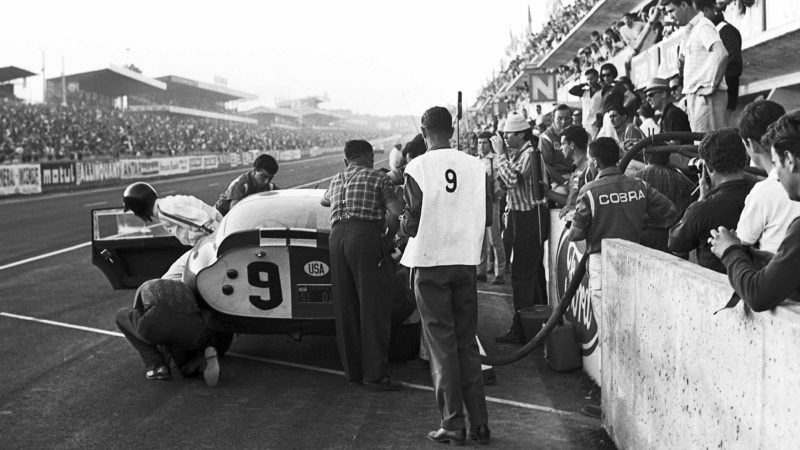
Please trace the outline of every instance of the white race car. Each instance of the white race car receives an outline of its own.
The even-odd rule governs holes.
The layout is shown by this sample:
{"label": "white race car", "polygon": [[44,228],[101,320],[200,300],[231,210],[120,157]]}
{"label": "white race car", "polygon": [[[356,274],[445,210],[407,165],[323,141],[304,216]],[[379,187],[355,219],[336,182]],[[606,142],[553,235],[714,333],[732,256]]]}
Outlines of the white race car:
{"label": "white race car", "polygon": [[[135,289],[146,280],[161,277],[175,260],[188,250],[192,250],[183,280],[195,288],[201,301],[213,312],[214,328],[235,333],[260,334],[289,334],[299,339],[303,334],[335,334],[328,246],[330,228],[329,209],[319,204],[325,190],[305,189],[289,189],[262,193],[246,197],[225,216],[215,233],[203,239],[192,248],[184,246],[159,225],[147,224],[122,208],[93,210],[92,260],[107,277],[114,289]],[[415,358],[419,344],[419,322],[413,298],[408,291],[406,278],[401,270],[388,294],[393,298],[392,316],[393,320],[391,358],[399,360]]]}

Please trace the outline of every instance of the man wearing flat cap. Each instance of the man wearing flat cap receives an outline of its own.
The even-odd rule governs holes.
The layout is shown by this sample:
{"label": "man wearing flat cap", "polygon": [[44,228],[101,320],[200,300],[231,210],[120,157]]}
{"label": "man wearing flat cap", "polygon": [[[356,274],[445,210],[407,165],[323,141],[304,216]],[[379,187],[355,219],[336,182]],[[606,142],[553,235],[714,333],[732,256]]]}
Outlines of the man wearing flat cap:
{"label": "man wearing flat cap", "polygon": [[661,112],[661,118],[659,124],[660,128],[660,132],[683,131],[690,132],[691,129],[687,114],[682,110],[673,104],[673,99],[671,95],[669,82],[661,78],[652,78],[647,85],[645,89],[646,99],[653,109]]}
{"label": "man wearing flat cap", "polygon": [[[520,344],[524,343],[521,322],[518,311],[522,308],[547,303],[546,283],[543,262],[543,245],[548,236],[549,224],[549,212],[544,198],[536,198],[534,194],[534,185],[539,192],[538,184],[542,179],[542,172],[534,170],[536,158],[542,158],[531,145],[532,131],[530,126],[520,114],[512,113],[506,121],[503,131],[503,139],[496,135],[491,138],[493,149],[498,154],[497,161],[498,178],[507,190],[508,228],[512,235],[513,260],[511,266],[511,279],[515,312],[509,329],[505,335],[497,337],[496,342]],[[571,118],[571,111],[564,111],[567,115]]]}

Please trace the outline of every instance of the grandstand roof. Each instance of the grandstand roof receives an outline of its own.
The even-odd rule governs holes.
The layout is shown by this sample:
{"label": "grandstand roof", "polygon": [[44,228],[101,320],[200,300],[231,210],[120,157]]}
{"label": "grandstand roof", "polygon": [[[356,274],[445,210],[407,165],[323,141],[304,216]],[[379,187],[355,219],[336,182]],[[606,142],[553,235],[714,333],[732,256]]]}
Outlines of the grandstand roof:
{"label": "grandstand roof", "polygon": [[272,114],[282,116],[286,116],[294,118],[299,118],[313,116],[327,117],[335,119],[342,119],[342,114],[332,111],[316,108],[304,106],[293,108],[270,108],[261,106],[244,112],[245,115]]}
{"label": "grandstand roof", "polygon": [[36,75],[35,73],[20,68],[15,66],[8,66],[0,68],[0,83],[3,83],[17,79]]}
{"label": "grandstand roof", "polygon": [[237,100],[255,100],[259,97],[255,95],[231,89],[224,86],[189,79],[173,75],[166,75],[156,79],[166,83],[168,91],[193,97],[201,97],[216,102],[225,102]]}
{"label": "grandstand roof", "polygon": [[312,116],[317,116],[328,117],[336,119],[341,119],[340,115],[331,111],[321,109],[317,108],[304,106],[304,107],[295,108],[292,110],[298,113],[303,117]]}
{"label": "grandstand roof", "polygon": [[[129,95],[137,95],[162,91],[166,89],[165,83],[147,77],[135,71],[122,67],[111,65],[107,68],[98,70],[68,75],[65,78],[67,83],[77,82],[80,90],[93,92],[110,97],[119,97]],[[49,78],[49,81],[60,81],[61,77]]]}
{"label": "grandstand roof", "polygon": [[537,62],[539,68],[550,68],[565,64],[575,57],[579,49],[591,42],[591,32],[595,30],[602,31],[616,21],[620,20],[624,14],[634,9],[644,2],[641,0],[600,0],[573,28],[559,45]]}
{"label": "grandstand roof", "polygon": [[266,114],[296,118],[302,117],[297,111],[291,109],[281,108],[271,108],[262,106],[246,111],[242,113],[249,116],[255,115]]}
{"label": "grandstand roof", "polygon": [[305,97],[293,99],[277,100],[276,105],[280,108],[292,108],[292,109],[304,107],[311,107],[315,108],[321,103],[329,101],[327,94],[322,95],[313,95]]}
{"label": "grandstand roof", "polygon": [[209,119],[250,124],[255,124],[258,122],[254,119],[231,114],[227,114],[197,109],[171,105],[135,105],[127,107],[130,112],[140,112],[163,113],[188,116],[192,117]]}

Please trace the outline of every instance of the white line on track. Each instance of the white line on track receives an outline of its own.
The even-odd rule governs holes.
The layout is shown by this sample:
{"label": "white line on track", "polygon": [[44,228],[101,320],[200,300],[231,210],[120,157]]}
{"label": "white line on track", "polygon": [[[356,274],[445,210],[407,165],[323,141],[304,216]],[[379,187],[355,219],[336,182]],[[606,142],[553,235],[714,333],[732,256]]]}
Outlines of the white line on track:
{"label": "white line on track", "polygon": [[35,261],[67,252],[91,245],[91,241],[89,241],[66,248],[29,258],[4,265],[0,267],[0,271],[10,268],[18,266],[26,263]]}
{"label": "white line on track", "polygon": [[212,183],[208,185],[208,187],[212,187],[220,185],[220,183]]}
{"label": "white line on track", "polygon": [[100,202],[96,202],[84,204],[84,207],[92,207],[104,205],[108,203],[107,201],[98,201]]}
{"label": "white line on track", "polygon": [[104,330],[95,328],[76,325],[60,322],[26,316],[3,312],[0,312],[0,316],[45,324],[95,333],[108,335],[118,337],[125,337],[122,333]]}
{"label": "white line on track", "polygon": [[[15,319],[89,332],[117,337],[124,337],[122,333],[105,330],[66,323],[3,312],[0,312],[0,316]],[[335,370],[314,366],[272,359],[235,353],[228,353],[227,355],[241,359],[267,363],[333,375],[343,376],[344,372]],[[544,406],[492,397],[485,398],[489,402],[544,412],[564,416],[572,416],[573,413]],[[406,387],[419,390],[432,392],[433,388],[429,386],[403,382],[401,384]]]}
{"label": "white line on track", "polygon": [[309,186],[315,185],[323,182],[327,180],[332,179],[335,175],[327,177],[318,180],[303,184],[295,186],[292,187],[294,188],[303,188]]}
{"label": "white line on track", "polygon": [[487,291],[481,290],[477,290],[478,293],[483,294],[495,296],[501,296],[510,297],[514,295],[512,294],[505,293],[499,292]]}

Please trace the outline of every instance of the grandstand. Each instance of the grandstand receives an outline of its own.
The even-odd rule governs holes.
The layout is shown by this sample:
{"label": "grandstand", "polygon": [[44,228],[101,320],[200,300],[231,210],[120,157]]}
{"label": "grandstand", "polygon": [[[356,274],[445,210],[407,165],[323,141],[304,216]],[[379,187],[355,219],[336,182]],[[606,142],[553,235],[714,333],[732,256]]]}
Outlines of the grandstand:
{"label": "grandstand", "polygon": [[[528,90],[526,73],[534,71],[543,71],[558,74],[558,88],[555,102],[577,106],[578,98],[568,94],[568,88],[580,81],[582,73],[589,67],[599,68],[600,63],[613,63],[617,68],[620,76],[627,75],[639,89],[652,77],[668,78],[678,74],[677,58],[682,32],[681,28],[668,34],[658,43],[646,40],[641,48],[635,49],[630,46],[599,57],[593,49],[591,55],[581,55],[580,51],[588,52],[592,42],[592,33],[602,35],[607,28],[613,28],[626,12],[639,13],[656,4],[655,0],[590,0],[582,3],[587,9],[578,17],[573,26],[565,33],[552,23],[562,21],[563,7],[552,17],[545,30],[529,37],[527,46],[497,75],[482,88],[474,105],[476,123],[490,123],[493,117],[502,118],[508,111],[532,107],[527,95]],[[762,0],[747,6],[748,2],[729,2],[724,13],[726,21],[739,29],[743,39],[742,52],[744,70],[741,79],[739,110],[759,96],[781,103],[789,110],[800,108],[800,55],[796,50],[800,41],[800,2],[793,0]],[[672,32],[673,28],[668,18],[662,18],[663,25]],[[546,112],[552,105],[545,105]]]}
{"label": "grandstand", "polygon": [[0,98],[15,98],[14,86],[13,82],[22,78],[24,84],[26,78],[37,74],[15,66],[0,67]]}
{"label": "grandstand", "polygon": [[84,104],[107,107],[120,106],[132,112],[141,112],[234,122],[248,124],[256,124],[256,120],[238,115],[233,110],[238,102],[258,99],[255,95],[234,90],[223,86],[207,83],[173,75],[164,76],[155,79],[144,76],[136,68],[111,65],[108,68],[47,79],[46,103]]}
{"label": "grandstand", "polygon": [[245,115],[255,117],[261,125],[291,127],[295,126],[316,127],[330,127],[335,126],[345,117],[341,114],[319,108],[319,104],[328,101],[327,95],[321,96],[310,96],[294,99],[281,100],[276,102],[277,108],[258,107],[244,112]]}
{"label": "grandstand", "polygon": [[131,111],[138,112],[145,112],[162,113],[208,119],[253,124],[258,123],[255,119],[243,117],[233,111],[238,102],[257,100],[256,95],[234,90],[224,86],[203,82],[173,75],[169,75],[156,78],[166,86],[166,90],[162,92],[152,92],[130,98],[128,106]]}
{"label": "grandstand", "polygon": [[107,68],[103,69],[51,78],[46,81],[45,103],[55,103],[74,104],[79,103],[90,104],[108,107],[113,107],[118,100],[126,97],[164,92],[167,87],[165,83],[144,76],[140,73],[129,68],[111,65]]}

